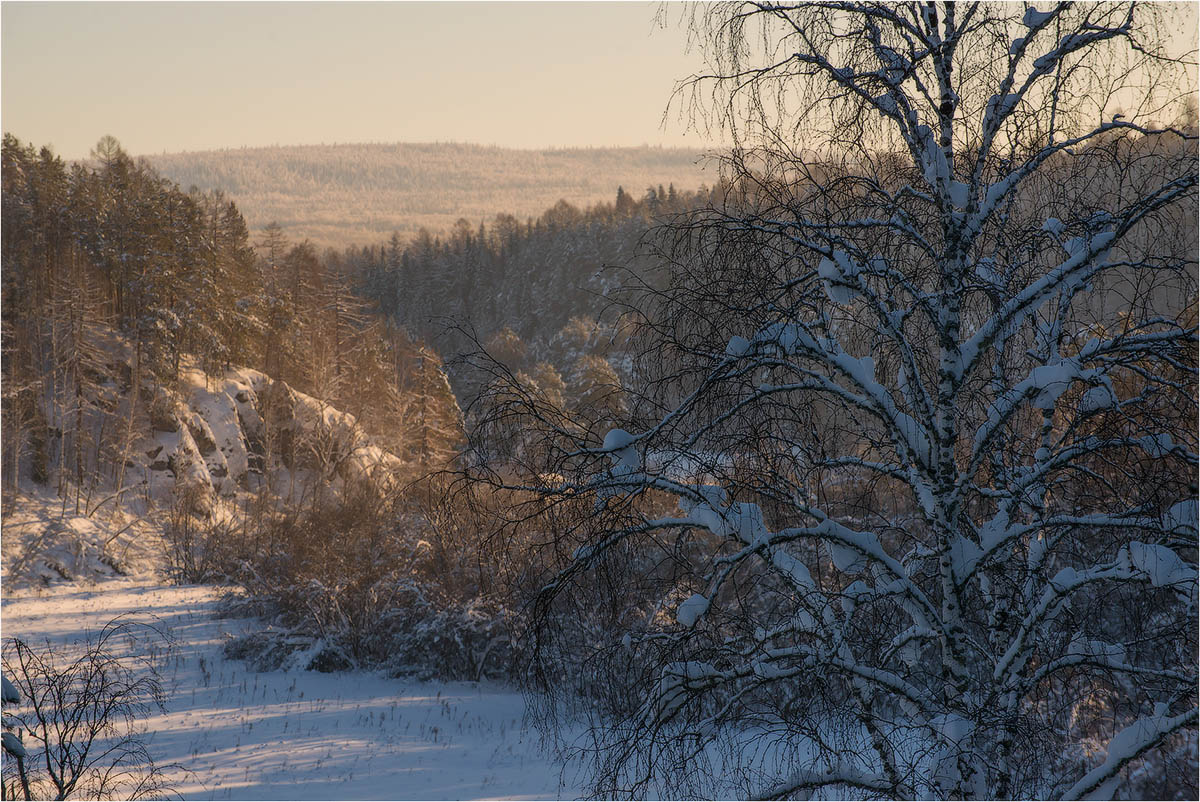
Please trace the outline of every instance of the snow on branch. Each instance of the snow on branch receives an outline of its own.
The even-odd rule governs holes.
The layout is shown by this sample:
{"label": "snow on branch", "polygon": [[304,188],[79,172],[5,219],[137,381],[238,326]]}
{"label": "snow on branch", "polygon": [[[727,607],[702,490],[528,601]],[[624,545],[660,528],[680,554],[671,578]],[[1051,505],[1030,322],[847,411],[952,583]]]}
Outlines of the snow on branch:
{"label": "snow on branch", "polygon": [[1153,716],[1141,718],[1119,732],[1108,744],[1105,760],[1098,766],[1087,773],[1061,796],[1065,800],[1077,800],[1098,792],[1110,797],[1119,781],[1118,774],[1125,766],[1159,744],[1169,735],[1197,722],[1198,708],[1193,709],[1173,717],[1167,715],[1166,705],[1161,705]]}
{"label": "snow on branch", "polygon": [[841,765],[822,771],[809,771],[799,772],[786,780],[767,789],[755,798],[765,800],[786,799],[802,792],[811,791],[838,786],[868,791],[885,795],[893,791],[893,787],[882,775],[857,769],[848,765]]}

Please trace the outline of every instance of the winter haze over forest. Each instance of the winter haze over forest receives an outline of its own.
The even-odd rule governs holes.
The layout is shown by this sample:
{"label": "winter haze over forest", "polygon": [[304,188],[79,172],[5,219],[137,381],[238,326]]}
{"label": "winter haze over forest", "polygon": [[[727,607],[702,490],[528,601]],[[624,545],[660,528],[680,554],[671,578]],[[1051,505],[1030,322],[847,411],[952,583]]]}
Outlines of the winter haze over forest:
{"label": "winter haze over forest", "polygon": [[0,220],[0,558],[3,697],[0,792],[12,799],[731,798],[810,799],[1197,799],[1198,739],[1198,292],[1197,18],[1195,3],[931,3],[2,3]]}

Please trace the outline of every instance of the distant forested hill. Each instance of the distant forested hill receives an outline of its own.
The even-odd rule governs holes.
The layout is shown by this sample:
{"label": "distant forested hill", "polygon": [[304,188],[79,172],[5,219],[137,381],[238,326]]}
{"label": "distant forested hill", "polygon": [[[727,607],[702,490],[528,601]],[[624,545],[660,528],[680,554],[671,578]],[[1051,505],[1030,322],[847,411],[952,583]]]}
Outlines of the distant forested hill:
{"label": "distant forested hill", "polygon": [[242,208],[253,236],[275,220],[293,242],[307,238],[320,248],[379,241],[397,230],[408,241],[423,227],[435,233],[449,230],[460,217],[476,224],[502,211],[521,218],[536,217],[560,200],[582,207],[613,198],[619,185],[637,199],[650,187],[673,184],[681,190],[717,182],[715,168],[704,169],[697,151],[651,147],[524,150],[466,144],[347,144],[233,149],[146,157],[158,172],[185,187],[222,190]]}

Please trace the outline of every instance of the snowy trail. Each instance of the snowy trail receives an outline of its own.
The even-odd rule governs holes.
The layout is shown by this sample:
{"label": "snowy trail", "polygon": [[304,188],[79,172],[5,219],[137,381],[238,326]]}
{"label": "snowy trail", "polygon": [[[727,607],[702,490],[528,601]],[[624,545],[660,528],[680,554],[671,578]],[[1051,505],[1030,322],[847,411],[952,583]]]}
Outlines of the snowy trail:
{"label": "snowy trail", "polygon": [[77,641],[122,613],[147,621],[152,616],[176,638],[176,653],[166,669],[167,712],[144,721],[150,752],[159,765],[178,764],[170,773],[171,783],[185,799],[552,799],[577,797],[574,772],[555,761],[534,730],[523,727],[524,701],[518,692],[485,683],[423,683],[358,672],[326,674],[301,671],[252,672],[241,662],[223,658],[224,639],[250,629],[252,621],[216,617],[217,592],[211,587],[162,587],[147,579],[106,581],[93,586],[60,586],[47,591],[5,593],[2,620],[3,636],[60,643]]}

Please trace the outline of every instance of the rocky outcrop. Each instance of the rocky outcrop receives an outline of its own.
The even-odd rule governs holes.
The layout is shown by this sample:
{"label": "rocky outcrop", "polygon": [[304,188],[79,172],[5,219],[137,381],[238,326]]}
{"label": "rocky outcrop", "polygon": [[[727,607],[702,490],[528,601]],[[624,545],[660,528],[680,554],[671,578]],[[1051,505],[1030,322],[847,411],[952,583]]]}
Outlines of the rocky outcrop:
{"label": "rocky outcrop", "polygon": [[215,499],[261,488],[263,482],[293,486],[296,479],[332,485],[364,475],[386,478],[402,471],[400,459],[374,445],[353,417],[256,370],[237,368],[215,378],[196,370],[183,372],[177,393],[157,388],[149,404],[150,430],[135,454],[134,469],[142,473],[150,495],[162,501],[185,496],[204,514]]}

